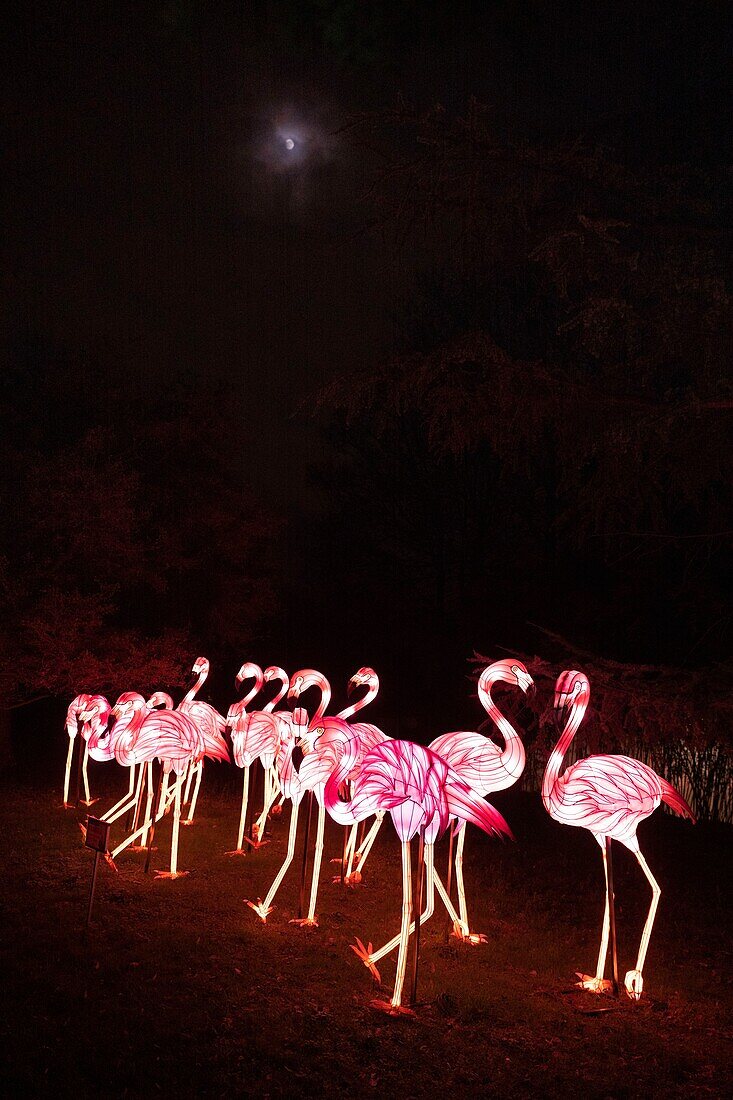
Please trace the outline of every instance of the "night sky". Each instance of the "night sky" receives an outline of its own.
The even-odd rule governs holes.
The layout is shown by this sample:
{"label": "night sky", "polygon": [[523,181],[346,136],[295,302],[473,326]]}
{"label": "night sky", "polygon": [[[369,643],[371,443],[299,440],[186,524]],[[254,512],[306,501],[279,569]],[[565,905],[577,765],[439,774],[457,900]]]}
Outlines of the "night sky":
{"label": "night sky", "polygon": [[[360,560],[360,536],[346,537],[340,525],[354,522],[321,470],[339,461],[344,439],[314,411],[321,389],[335,378],[367,373],[405,346],[406,319],[422,271],[454,262],[426,229],[416,244],[377,224],[370,198],[385,146],[353,138],[352,121],[365,112],[388,112],[400,96],[424,109],[437,103],[458,116],[472,95],[487,106],[498,135],[519,145],[581,141],[610,148],[619,161],[643,169],[683,163],[716,178],[724,162],[724,4],[498,4],[180,3],[140,5],[35,4],[18,13],[8,35],[2,81],[8,130],[5,141],[4,343],[8,362],[5,401],[30,422],[49,415],[22,364],[28,347],[41,348],[50,376],[76,365],[66,398],[79,403],[70,442],[87,424],[114,434],[121,419],[154,428],[157,416],[195,418],[197,408],[220,409],[232,475],[282,524],[266,555],[277,560],[274,610],[243,643],[246,653],[193,627],[197,648],[214,648],[234,666],[244,656],[291,663],[330,663],[336,681],[366,661],[383,662],[390,678],[414,676],[416,686],[437,706],[444,674],[451,686],[451,714],[461,707],[469,654],[508,644],[535,650],[541,643],[528,622],[538,622],[592,649],[627,660],[680,661],[701,636],[695,659],[703,660],[723,641],[725,623],[698,622],[693,638],[670,637],[667,628],[677,618],[665,579],[634,625],[625,624],[623,585],[607,594],[615,616],[605,635],[577,617],[577,598],[595,585],[592,563],[573,592],[566,575],[547,576],[555,596],[541,595],[546,560],[523,547],[527,591],[496,573],[491,613],[485,601],[465,614],[466,596],[456,597],[455,615],[426,608],[432,597],[403,554]],[[395,472],[393,496],[383,506],[398,513],[411,505],[407,468]],[[715,563],[700,582],[708,606],[719,600],[720,571]],[[443,537],[441,512],[416,541]],[[164,496],[174,476],[164,463],[154,474]],[[518,311],[512,320],[519,347],[529,323]],[[291,159],[282,148],[291,131],[298,142]],[[365,490],[369,461],[352,485]],[[677,530],[699,536],[696,518]]]}

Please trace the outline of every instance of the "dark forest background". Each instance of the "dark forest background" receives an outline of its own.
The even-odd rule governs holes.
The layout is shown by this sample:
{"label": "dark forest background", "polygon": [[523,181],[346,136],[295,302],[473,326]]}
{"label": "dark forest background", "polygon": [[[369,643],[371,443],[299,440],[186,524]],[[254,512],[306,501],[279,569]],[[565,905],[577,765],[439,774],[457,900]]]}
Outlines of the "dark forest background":
{"label": "dark forest background", "polygon": [[[213,660],[212,698],[224,707],[232,675],[243,660],[323,668],[339,692],[356,667],[372,663],[383,681],[374,718],[419,741],[478,720],[468,660],[521,652],[539,681],[538,716],[560,669],[581,664],[595,689],[589,733],[608,747],[647,740],[716,754],[729,743],[731,660],[728,590],[731,546],[730,189],[726,78],[726,4],[548,4],[501,0],[494,4],[181,3],[137,5],[32,4],[10,28],[3,79],[7,137],[3,329],[0,690],[20,736],[76,692],[179,687],[199,652]],[[297,133],[299,157],[290,165],[279,143],[285,131]]]}

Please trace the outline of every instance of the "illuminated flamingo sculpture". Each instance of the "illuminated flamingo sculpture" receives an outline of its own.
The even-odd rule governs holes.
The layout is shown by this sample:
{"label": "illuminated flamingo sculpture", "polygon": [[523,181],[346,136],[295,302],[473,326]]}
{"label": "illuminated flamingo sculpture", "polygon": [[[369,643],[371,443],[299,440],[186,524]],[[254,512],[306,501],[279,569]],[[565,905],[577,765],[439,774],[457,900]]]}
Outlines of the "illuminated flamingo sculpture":
{"label": "illuminated flamingo sculpture", "polygon": [[[320,691],[321,697],[308,732],[301,727],[299,740],[306,749],[310,749],[310,732],[322,719],[331,697],[331,686],[323,674],[313,669],[302,669],[294,674],[290,682],[289,696],[297,698],[306,690],[315,687]],[[307,789],[312,793],[313,787],[305,788],[298,772],[297,792],[292,798],[292,808],[288,847],[285,859],[263,901],[259,897],[257,903],[247,901],[248,905],[254,910],[264,923],[268,915],[272,910],[272,902],[286,872],[292,862],[296,837],[300,802]],[[319,806],[319,820],[316,844],[317,861],[319,868],[322,851],[324,823]],[[316,914],[309,909],[309,916],[305,918],[298,918],[296,923],[312,927],[317,926]],[[317,895],[317,877],[314,869],[315,891]],[[311,893],[314,906],[315,902],[313,883]],[[302,708],[298,708],[299,713],[303,714]]]}
{"label": "illuminated flamingo sculpture", "polygon": [[[292,717],[289,712],[273,712],[276,705],[287,692],[289,685],[287,674],[277,666],[270,666],[263,672],[255,663],[247,662],[240,668],[236,678],[237,686],[247,679],[254,679],[255,684],[245,697],[230,707],[227,718],[230,727],[235,764],[243,769],[243,790],[236,850],[227,853],[231,855],[243,855],[247,851],[242,848],[243,840],[255,848],[262,845],[265,824],[269,810],[279,791],[278,780],[274,765],[281,739],[287,737]],[[258,759],[262,762],[265,778],[263,809],[252,830],[253,836],[245,836],[245,830],[249,796],[249,769]],[[262,710],[247,712],[247,707],[266,681],[279,680],[282,688]]]}
{"label": "illuminated flamingo sculpture", "polygon": [[[207,747],[206,755],[216,759],[229,761],[229,754],[224,735],[226,727],[226,720],[214,707],[196,697],[208,676],[210,667],[209,661],[204,657],[197,657],[191,672],[198,677],[177,708],[179,712],[191,718],[199,728]],[[190,768],[186,780],[186,786],[183,798],[184,803],[188,801],[193,778],[195,773],[195,782],[193,794],[189,805],[187,818],[181,821],[184,826],[192,825],[203,772],[203,757]]]}
{"label": "illuminated flamingo sculpture", "polygon": [[[525,693],[535,686],[522,661],[507,658],[494,663],[482,671],[478,684],[478,693],[481,704],[498,729],[504,741],[503,748],[487,737],[477,732],[456,732],[443,734],[429,745],[478,795],[485,796],[512,786],[520,777],[524,769],[526,758],[523,743],[511,724],[501,713],[491,697],[491,688],[495,683],[502,682],[518,687]],[[455,870],[459,904],[460,922],[454,929],[454,936],[471,943],[483,942],[485,937],[468,932],[468,920],[463,871],[463,856],[467,829],[461,827],[458,837],[455,859]]]}
{"label": "illuminated flamingo sculpture", "polygon": [[[136,693],[122,693],[111,712],[117,720],[113,730],[90,741],[89,753],[94,759],[107,760],[113,757],[125,767],[135,763],[143,765],[159,760],[166,778],[172,771],[176,776],[173,799],[175,804],[171,850],[170,871],[157,873],[157,877],[174,879],[186,873],[177,870],[178,837],[181,814],[182,788],[190,764],[199,760],[206,750],[204,738],[195,723],[187,716],[177,711],[148,709],[142,696]],[[148,814],[143,825],[131,833],[111,854],[112,861],[139,836],[146,835],[154,820],[153,814]],[[161,796],[158,801],[158,812],[162,801]]]}
{"label": "illuminated flamingo sculpture", "polygon": [[[357,777],[353,783],[353,795],[347,802],[339,799],[339,787],[350,775],[356,762],[358,748],[352,741],[327,781],[324,794],[325,803],[332,817],[340,824],[353,824],[381,810],[389,812],[402,845],[403,899],[397,968],[393,995],[390,1003],[375,1002],[376,1006],[395,1014],[405,1011],[401,1006],[412,914],[412,895],[410,841],[418,832],[432,846],[453,818],[462,822],[470,821],[490,834],[511,836],[511,831],[501,815],[491,805],[484,801],[438,756],[428,748],[405,741],[388,740],[369,750],[364,757]],[[372,953],[358,941],[357,954]]]}
{"label": "illuminated flamingo sculpture", "polygon": [[[341,882],[348,886],[355,886],[362,881],[362,870],[384,819],[384,811],[379,811],[376,816],[374,824],[364,837],[360,846],[356,847],[358,824],[352,824],[342,859],[331,862],[342,862],[342,874],[334,878],[334,882]],[[337,714],[337,718],[348,720],[375,699],[379,691],[379,679],[376,672],[370,667],[366,666],[361,668],[351,677],[347,689],[349,695],[360,686],[365,686],[367,690],[364,696]],[[360,760],[368,749],[387,739],[387,735],[378,727],[370,723],[350,723],[351,728],[359,734],[360,753],[354,772],[358,772]],[[358,861],[357,866],[353,867],[354,860]]]}
{"label": "illuminated flamingo sculpture", "polygon": [[[136,783],[136,766],[134,762],[129,768],[129,782],[128,789],[122,797],[102,815],[101,819],[111,824],[137,805],[136,817],[139,817],[144,781],[144,769],[140,768]],[[150,710],[162,705],[167,709],[173,709],[173,701],[170,695],[161,691],[156,691],[147,701],[145,705]],[[148,804],[152,799],[152,764],[148,764]],[[99,734],[106,728],[109,717],[108,713],[103,727],[100,726]],[[84,834],[86,829],[81,829]]]}
{"label": "illuminated flamingo sculpture", "polygon": [[292,713],[292,722],[288,736],[282,738],[278,750],[275,763],[279,781],[284,797],[291,800],[292,805],[286,856],[263,901],[259,898],[257,903],[247,900],[246,904],[255,911],[264,923],[272,908],[271,904],[294,857],[300,804],[304,793],[298,772],[293,764],[292,755],[298,739],[307,733],[308,719],[306,711],[302,708],[296,708]]}
{"label": "illuminated flamingo sculpture", "polygon": [[634,853],[652,889],[652,899],[642,935],[635,969],[626,973],[624,985],[629,998],[639,1000],[643,989],[643,968],[661,890],[640,850],[636,833],[639,823],[651,815],[662,800],[679,814],[695,822],[687,803],[669,783],[640,761],[620,755],[597,755],[577,761],[560,774],[563,759],[582,721],[589,702],[590,690],[588,679],[582,672],[571,670],[562,673],[556,683],[554,705],[558,726],[566,712],[565,726],[547,764],[542,785],[542,797],[545,808],[554,819],[564,824],[583,827],[590,831],[601,847],[607,890],[600,948],[595,976],[578,974],[580,987],[597,993],[608,989],[611,983],[604,980],[610,925],[608,877],[608,857],[611,840],[615,839]]}
{"label": "illuminated flamingo sculpture", "polygon": [[[65,726],[69,741],[65,770],[63,797],[64,807],[69,808],[68,798],[70,775],[74,747],[80,732],[84,747],[80,765],[82,774],[85,794],[84,805],[89,806],[95,801],[91,799],[88,777],[88,740],[95,730],[106,726],[110,711],[110,704],[103,695],[80,694],[73,699],[67,710]],[[88,716],[84,720],[80,717],[84,714]]]}

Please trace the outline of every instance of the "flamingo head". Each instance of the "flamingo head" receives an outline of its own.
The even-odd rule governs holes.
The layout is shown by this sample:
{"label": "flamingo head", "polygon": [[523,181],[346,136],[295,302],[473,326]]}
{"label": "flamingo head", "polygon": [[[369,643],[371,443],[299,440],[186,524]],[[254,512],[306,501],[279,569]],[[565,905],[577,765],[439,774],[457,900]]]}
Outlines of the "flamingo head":
{"label": "flamingo head", "polygon": [[89,722],[101,716],[106,720],[108,717],[111,709],[107,700],[100,696],[84,696],[85,700],[84,709],[80,710],[78,714],[78,719],[83,723]]}
{"label": "flamingo head", "polygon": [[166,709],[170,710],[174,709],[172,697],[167,693],[163,691],[155,691],[147,701],[147,707],[151,709],[162,706]]}
{"label": "flamingo head", "polygon": [[379,685],[379,680],[375,670],[368,666],[364,666],[357,671],[350,679],[347,688],[347,693],[349,697],[358,686],[368,685],[371,689],[372,685],[378,689]]}
{"label": "flamingo head", "polygon": [[576,703],[584,702],[586,706],[590,696],[590,689],[588,680],[584,673],[576,670],[566,670],[560,674],[556,683],[553,707],[555,724],[559,729],[564,723],[566,709]]}
{"label": "flamingo head", "polygon": [[261,668],[252,662],[244,662],[235,676],[235,690],[239,691],[244,680],[251,679],[259,680],[262,676]]}
{"label": "flamingo head", "polygon": [[191,671],[193,675],[200,676],[208,676],[210,665],[209,660],[204,657],[198,657],[193,666]]}
{"label": "flamingo head", "polygon": [[479,679],[479,692],[489,692],[492,684],[498,682],[502,682],[518,687],[525,693],[533,694],[535,689],[534,682],[523,663],[517,659],[511,658],[496,661],[484,669]]}
{"label": "flamingo head", "polygon": [[278,666],[268,666],[263,673],[264,682],[270,682],[271,680],[278,679],[284,683],[289,682],[289,678],[286,672]]}
{"label": "flamingo head", "polygon": [[305,688],[305,682],[302,674],[299,673],[291,678],[288,693],[288,698],[298,698]]}
{"label": "flamingo head", "polygon": [[531,676],[524,665],[521,661],[513,661],[511,664],[511,673],[515,680],[517,685],[525,694],[534,695],[536,691],[536,686]]}
{"label": "flamingo head", "polygon": [[291,677],[288,697],[299,697],[303,692],[312,687],[318,687],[321,691],[330,690],[327,680],[321,673],[314,669],[301,669]]}
{"label": "flamingo head", "polygon": [[141,694],[134,692],[125,692],[119,696],[111,712],[112,716],[118,720],[131,717],[135,713],[141,710],[145,707],[145,699]]}
{"label": "flamingo head", "polygon": [[303,750],[304,756],[312,752],[318,739],[324,734],[325,730],[324,726],[317,726],[315,727],[309,727],[301,731],[297,736],[297,745]]}

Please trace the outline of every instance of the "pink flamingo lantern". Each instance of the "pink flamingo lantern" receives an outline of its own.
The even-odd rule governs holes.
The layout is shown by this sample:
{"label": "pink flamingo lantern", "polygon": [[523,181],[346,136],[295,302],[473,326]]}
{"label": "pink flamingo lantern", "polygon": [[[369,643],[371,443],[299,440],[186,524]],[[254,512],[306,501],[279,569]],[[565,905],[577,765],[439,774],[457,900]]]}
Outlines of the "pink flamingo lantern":
{"label": "pink flamingo lantern", "polygon": [[291,800],[291,813],[286,856],[267,893],[263,902],[259,897],[257,903],[245,899],[248,906],[253,909],[264,923],[272,909],[272,903],[281,884],[294,858],[300,805],[304,792],[298,772],[293,764],[292,755],[298,739],[306,734],[308,726],[308,717],[304,708],[296,708],[292,713],[292,722],[289,735],[281,739],[275,762],[280,784],[284,797]]}
{"label": "pink flamingo lantern", "polygon": [[[292,861],[297,829],[300,802],[307,789],[312,799],[313,787],[305,788],[299,778],[297,786],[297,799],[293,797],[290,830],[292,847],[289,839],[287,854],[283,863],[268,891],[264,901],[258,898],[257,904],[249,900],[247,903],[265,923],[268,914],[272,911],[272,902],[286,872]],[[331,686],[323,674],[313,669],[302,669],[294,674],[290,682],[289,696],[297,698],[305,691],[314,687],[320,691],[321,697],[311,724],[311,728],[322,719],[331,697]],[[320,812],[316,844],[317,862],[320,867],[319,842],[322,850],[323,836],[323,824]],[[298,918],[298,922],[306,926],[317,926],[317,921],[314,913],[309,911],[309,916],[304,919]],[[309,734],[301,728],[300,742],[309,749]],[[313,885],[311,894],[314,905]],[[310,803],[307,814],[310,818]],[[298,708],[299,713],[303,713],[302,708]],[[317,882],[314,890],[317,895]],[[306,834],[306,846],[308,838]]]}
{"label": "pink flamingo lantern", "polygon": [[[274,770],[275,760],[282,735],[289,727],[290,715],[285,716],[283,712],[273,713],[274,707],[287,691],[289,681],[284,671],[271,665],[264,674],[258,665],[248,662],[240,668],[236,678],[237,686],[247,679],[254,679],[255,684],[245,697],[230,707],[227,720],[230,727],[235,764],[243,769],[243,790],[236,850],[227,853],[231,855],[242,855],[247,852],[242,846],[244,840],[255,849],[264,843],[262,837],[268,812],[278,792],[277,776]],[[252,830],[253,836],[245,835],[249,796],[249,769],[258,759],[262,762],[265,778],[263,809]],[[279,679],[282,686],[280,692],[260,711],[247,712],[247,706],[262,687],[265,680]]]}
{"label": "pink flamingo lantern", "polygon": [[563,759],[582,721],[590,700],[590,689],[587,677],[582,672],[570,670],[562,673],[556,683],[554,705],[557,724],[567,715],[562,733],[548,761],[542,784],[542,801],[549,815],[561,823],[588,829],[601,847],[606,883],[606,900],[600,948],[595,976],[579,974],[579,987],[601,993],[609,988],[610,983],[604,980],[611,915],[609,893],[609,863],[611,840],[615,839],[633,852],[652,889],[652,898],[642,935],[635,969],[626,973],[624,985],[631,1000],[639,1000],[643,989],[643,969],[655,915],[661,891],[640,849],[636,833],[639,823],[651,815],[662,800],[679,814],[695,822],[690,806],[670,784],[642,762],[620,755],[597,755],[577,761],[560,774]]}
{"label": "pink flamingo lantern", "polygon": [[[91,799],[88,777],[88,742],[91,734],[106,726],[110,712],[110,705],[106,698],[100,695],[80,694],[73,699],[67,710],[65,726],[69,741],[65,770],[63,797],[64,808],[69,808],[68,798],[70,775],[74,746],[77,740],[81,723],[81,739],[84,743],[83,755],[80,745],[81,772],[83,779],[85,798],[83,804],[90,807],[95,800]],[[86,716],[83,720],[82,715]]]}
{"label": "pink flamingo lantern", "polygon": [[511,836],[511,831],[501,815],[489,804],[476,795],[443,760],[428,748],[405,741],[388,740],[369,750],[364,757],[358,774],[353,783],[353,796],[347,801],[341,801],[338,788],[351,775],[359,748],[352,740],[325,785],[324,799],[331,816],[340,824],[351,824],[383,810],[390,813],[402,847],[402,891],[403,899],[397,968],[393,996],[389,1003],[376,1002],[376,1006],[395,1014],[402,1012],[401,1000],[406,968],[412,912],[412,894],[410,841],[418,832],[431,847],[453,818],[463,822],[470,821],[490,834]]}
{"label": "pink flamingo lantern", "polygon": [[[534,689],[534,683],[522,662],[514,659],[499,660],[483,670],[478,683],[478,694],[482,705],[503,738],[503,748],[479,732],[458,732],[441,735],[429,745],[478,795],[485,796],[512,786],[522,775],[526,759],[523,743],[511,724],[499,710],[491,697],[491,688],[496,683],[502,682],[518,687],[525,693]],[[483,942],[485,937],[469,933],[467,909],[463,872],[463,856],[467,829],[461,827],[458,837],[455,859],[455,870],[459,904],[460,922],[454,929],[454,935],[465,942],[474,943]]]}
{"label": "pink flamingo lantern", "polygon": [[[143,789],[144,771],[141,767],[137,778],[138,782],[136,787],[136,763],[129,766],[129,782],[128,789],[122,797],[102,815],[101,819],[112,824],[141,801]],[[168,709],[173,709],[173,701],[168,693],[157,691],[147,701],[146,706],[149,710],[164,704]],[[152,800],[152,764],[148,764],[148,800]],[[103,726],[99,727],[95,743],[98,744],[106,730],[110,715],[108,714]],[[135,816],[140,816],[137,810]],[[81,829],[84,834],[86,829]]]}
{"label": "pink flamingo lantern", "polygon": [[[190,717],[199,728],[207,747],[206,755],[214,759],[229,761],[229,754],[224,735],[226,728],[226,720],[214,707],[196,697],[208,676],[211,663],[204,657],[197,657],[191,672],[198,677],[177,708],[179,712]],[[194,773],[196,777],[193,794],[189,805],[187,818],[180,822],[186,826],[192,826],[203,772],[203,756],[188,772],[183,802],[188,802]]]}
{"label": "pink flamingo lantern", "polygon": [[[199,760],[206,750],[206,744],[198,728],[190,718],[177,711],[148,709],[142,696],[136,693],[122,693],[111,712],[117,720],[112,732],[99,737],[93,745],[90,738],[90,755],[95,759],[105,760],[114,757],[125,767],[135,763],[143,765],[159,760],[165,777],[172,772],[176,775],[174,798],[175,806],[171,850],[170,871],[157,873],[157,877],[175,879],[188,872],[179,872],[177,867],[178,837],[181,814],[182,788],[190,764]],[[139,836],[145,835],[156,819],[149,815],[143,825],[128,836],[111,854],[112,861]],[[158,806],[163,801],[159,795]]]}
{"label": "pink flamingo lantern", "polygon": [[[357,831],[359,827],[357,823],[351,826],[342,859],[331,862],[342,862],[342,875],[336,876],[333,881],[340,882],[348,886],[355,886],[362,881],[362,870],[381,827],[384,817],[384,811],[379,811],[373,824],[357,848]],[[348,720],[375,699],[379,691],[379,678],[373,668],[366,666],[361,668],[350,678],[346,694],[351,695],[359,686],[368,688],[364,696],[337,714],[337,718]],[[388,739],[387,735],[378,727],[370,723],[349,723],[351,727],[359,736],[361,758],[369,748]],[[358,771],[360,760],[358,758],[355,771]],[[355,859],[357,866],[353,866]]]}

